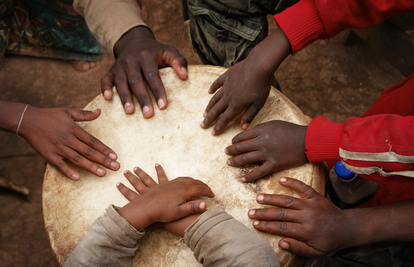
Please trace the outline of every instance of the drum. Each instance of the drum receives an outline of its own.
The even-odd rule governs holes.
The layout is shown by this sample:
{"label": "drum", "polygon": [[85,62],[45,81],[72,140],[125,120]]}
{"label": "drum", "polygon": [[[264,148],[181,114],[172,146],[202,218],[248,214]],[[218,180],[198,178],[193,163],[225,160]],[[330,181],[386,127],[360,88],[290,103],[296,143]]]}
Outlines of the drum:
{"label": "drum", "polygon": [[[140,167],[155,179],[155,163],[161,163],[169,179],[181,176],[188,176],[201,180],[210,186],[217,197],[206,200],[208,207],[220,206],[235,218],[254,230],[251,219],[246,215],[249,209],[262,207],[255,201],[258,193],[294,195],[299,198],[298,194],[280,185],[278,179],[283,176],[296,178],[315,188],[319,193],[324,194],[324,173],[322,165],[306,164],[302,166],[278,172],[256,182],[242,183],[240,177],[257,166],[231,167],[226,164],[228,157],[224,152],[234,136],[241,131],[238,117],[220,136],[213,136],[210,129],[205,130],[200,127],[204,110],[212,96],[206,92],[213,81],[227,69],[209,66],[189,66],[189,80],[181,81],[171,68],[160,69],[160,74],[168,96],[168,107],[164,110],[155,109],[154,117],[145,120],[139,108],[133,115],[125,115],[119,97],[115,92],[112,101],[107,101],[101,96],[97,97],[84,108],[87,110],[102,109],[102,115],[95,121],[79,123],[82,127],[114,150],[118,155],[121,168],[116,173],[108,169],[105,177],[99,178],[71,164],[81,176],[80,180],[75,182],[68,179],[53,167],[48,165],[45,173],[43,189],[43,208],[45,227],[56,260],[60,266],[84,236],[95,219],[102,215],[107,207],[111,204],[122,206],[128,202],[116,188],[117,182],[122,182],[132,189],[128,181],[123,175],[123,170],[131,170],[136,166]],[[148,230],[145,236],[139,240],[139,248],[133,258],[133,266],[201,266],[181,238],[162,229]],[[270,95],[265,105],[254,120],[251,126],[271,120],[282,120],[306,126],[309,120],[298,108],[281,93],[272,88]],[[282,237],[256,231],[270,243],[277,253],[282,266],[298,266],[303,260],[279,248],[277,243]]]}

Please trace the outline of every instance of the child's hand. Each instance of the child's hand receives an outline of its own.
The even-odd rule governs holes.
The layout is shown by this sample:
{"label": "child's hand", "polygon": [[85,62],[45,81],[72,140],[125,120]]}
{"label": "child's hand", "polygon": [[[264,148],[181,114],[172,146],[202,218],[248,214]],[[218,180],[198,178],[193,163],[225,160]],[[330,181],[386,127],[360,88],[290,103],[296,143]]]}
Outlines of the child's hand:
{"label": "child's hand", "polygon": [[127,171],[125,175],[140,195],[127,188],[121,182],[117,185],[122,194],[131,202],[119,210],[119,214],[138,230],[141,231],[150,225],[156,222],[166,223],[178,220],[193,214],[200,213],[206,210],[206,202],[199,200],[189,201],[202,196],[214,197],[214,194],[208,186],[202,182],[189,177],[179,177],[169,182],[161,166],[157,164],[156,167],[159,185],[154,182],[150,176],[138,168],[133,169],[139,178]]}
{"label": "child's hand", "polygon": [[347,243],[353,244],[346,239],[351,237],[353,225],[344,212],[327,199],[318,194],[315,190],[302,182],[291,178],[281,178],[280,182],[282,185],[292,189],[299,193],[302,199],[298,198],[280,195],[273,195],[259,194],[256,201],[261,204],[276,206],[272,208],[258,209],[250,210],[248,214],[250,218],[255,220],[253,224],[256,229],[273,234],[286,237],[279,241],[279,246],[293,253],[308,257],[320,257],[330,255],[343,248],[345,248]]}
{"label": "child's hand", "polygon": [[271,80],[274,73],[281,63],[291,52],[291,47],[289,41],[280,27],[261,42],[254,48],[246,59],[238,63],[233,66],[216,80],[211,86],[208,92],[214,95],[208,104],[204,113],[204,119],[200,126],[205,129],[217,120],[216,124],[212,132],[213,136],[221,133],[229,123],[235,119],[238,115],[243,114],[240,124],[245,131],[248,127],[267,100],[271,86]]}
{"label": "child's hand", "polygon": [[240,166],[248,164],[262,161],[263,165],[251,172],[245,175],[240,179],[244,182],[254,181],[266,175],[279,170],[299,166],[308,162],[305,152],[305,140],[307,127],[294,124],[282,121],[271,121],[266,123],[260,124],[253,128],[240,133],[233,138],[232,142],[233,144],[225,149],[226,154],[230,155],[235,157],[229,159],[227,163],[231,166]]}

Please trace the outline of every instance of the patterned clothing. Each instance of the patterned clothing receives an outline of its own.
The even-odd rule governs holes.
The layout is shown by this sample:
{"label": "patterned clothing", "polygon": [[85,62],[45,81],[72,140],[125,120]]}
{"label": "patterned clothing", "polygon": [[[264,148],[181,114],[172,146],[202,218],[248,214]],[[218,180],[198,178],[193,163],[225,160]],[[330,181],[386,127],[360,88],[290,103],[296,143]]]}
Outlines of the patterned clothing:
{"label": "patterned clothing", "polygon": [[72,8],[73,1],[69,0],[2,0],[0,3],[0,67],[4,59],[5,54],[13,54],[44,57],[55,58],[67,60],[82,60],[95,61],[102,58],[104,50],[93,36],[89,30],[84,19]]}

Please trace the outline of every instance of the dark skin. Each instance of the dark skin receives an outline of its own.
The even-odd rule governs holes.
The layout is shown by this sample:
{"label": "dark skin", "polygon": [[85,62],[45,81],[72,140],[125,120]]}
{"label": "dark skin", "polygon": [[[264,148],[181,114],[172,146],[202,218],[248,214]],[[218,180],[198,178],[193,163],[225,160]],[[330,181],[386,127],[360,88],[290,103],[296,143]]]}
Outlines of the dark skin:
{"label": "dark skin", "polygon": [[256,180],[276,171],[302,165],[308,162],[305,152],[305,142],[307,126],[302,126],[283,121],[271,121],[258,125],[253,128],[240,133],[232,139],[232,145],[225,149],[225,153],[233,157],[228,160],[227,164],[231,166],[241,166],[247,164],[258,162],[262,162],[264,164],[255,170],[242,176],[241,181],[248,182]]}
{"label": "dark skin", "polygon": [[253,209],[248,212],[248,216],[254,220],[253,224],[256,229],[273,234],[284,236],[279,243],[280,247],[293,253],[312,258],[329,256],[343,249],[387,240],[414,241],[414,233],[412,225],[414,218],[414,213],[409,211],[414,209],[414,199],[371,208],[341,210],[327,199],[317,193],[314,189],[300,181],[290,178],[282,178],[278,181],[284,186],[298,192],[301,198],[279,195],[259,194],[256,202],[274,207],[263,209]]}
{"label": "dark skin", "polygon": [[203,196],[213,198],[214,194],[206,184],[198,180],[188,177],[179,177],[173,180],[169,181],[164,171],[158,163],[156,169],[159,183],[158,184],[147,174],[138,167],[134,168],[135,176],[127,170],[124,174],[125,176],[139,193],[139,195],[121,183],[116,184],[119,190],[131,202],[119,210],[119,214],[123,217],[134,227],[140,232],[149,226],[158,223],[163,223],[165,228],[170,231],[179,235],[183,236],[185,230],[200,214],[206,210],[207,206],[204,201],[194,199]]}
{"label": "dark skin", "polygon": [[128,115],[135,111],[132,95],[135,95],[141,107],[144,118],[149,118],[153,116],[154,110],[151,97],[146,87],[145,82],[147,82],[149,87],[157,102],[159,109],[165,109],[167,106],[167,97],[158,69],[169,66],[173,68],[179,78],[184,80],[188,78],[187,71],[187,60],[173,47],[157,42],[151,30],[144,26],[140,26],[132,29],[123,35],[114,48],[114,52],[117,59],[107,74],[101,80],[101,90],[105,99],[109,100],[113,97],[112,88],[115,85],[125,111]]}
{"label": "dark skin", "polygon": [[[94,120],[100,116],[101,111],[98,109],[94,111],[87,111],[65,108],[58,108],[44,109],[28,106],[22,120],[19,131],[19,135],[27,140],[27,141],[33,148],[37,152],[50,164],[55,167],[67,177],[75,181],[80,179],[79,174],[67,166],[64,160],[65,159],[82,168],[100,177],[105,176],[106,170],[98,165],[99,164],[114,171],[120,169],[120,164],[116,161],[117,157],[114,151],[78,126],[75,122],[80,121],[89,121]],[[0,115],[0,129],[16,133],[17,127],[25,106],[25,104],[0,101],[1,110]]]}
{"label": "dark skin", "polygon": [[278,28],[254,48],[246,59],[236,64],[219,77],[211,86],[208,92],[211,94],[216,93],[208,104],[204,113],[204,119],[200,126],[205,129],[209,127],[216,121],[215,127],[212,131],[212,135],[218,135],[226,128],[229,123],[235,119],[238,115],[243,114],[240,123],[242,129],[246,130],[257,114],[264,105],[270,92],[272,76],[276,70],[283,61],[291,52],[291,47],[289,42],[282,30]]}

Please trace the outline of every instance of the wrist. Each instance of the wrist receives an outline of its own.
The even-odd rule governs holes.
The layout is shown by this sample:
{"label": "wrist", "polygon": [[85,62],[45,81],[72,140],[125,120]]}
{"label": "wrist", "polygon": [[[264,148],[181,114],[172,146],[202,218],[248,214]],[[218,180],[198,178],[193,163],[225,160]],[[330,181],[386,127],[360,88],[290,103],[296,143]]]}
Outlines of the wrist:
{"label": "wrist", "polygon": [[118,40],[114,46],[114,54],[116,59],[123,50],[126,45],[132,44],[137,41],[141,42],[145,42],[147,40],[151,40],[156,41],[156,40],[153,33],[148,27],[142,25],[133,28],[127,32]]}
{"label": "wrist", "polygon": [[251,59],[251,63],[255,64],[265,75],[269,76],[273,75],[279,66],[283,61],[291,52],[291,47],[289,41],[284,33],[281,29],[282,28],[278,28],[273,32],[266,38],[254,48],[252,50],[248,57]]}
{"label": "wrist", "polygon": [[118,210],[119,215],[121,216],[128,221],[129,224],[139,231],[143,231],[146,228],[153,223],[153,222],[150,215],[144,207],[141,207],[141,205],[137,205],[137,200],[135,200],[125,205],[125,206]]}

